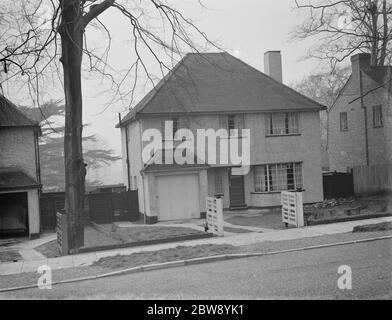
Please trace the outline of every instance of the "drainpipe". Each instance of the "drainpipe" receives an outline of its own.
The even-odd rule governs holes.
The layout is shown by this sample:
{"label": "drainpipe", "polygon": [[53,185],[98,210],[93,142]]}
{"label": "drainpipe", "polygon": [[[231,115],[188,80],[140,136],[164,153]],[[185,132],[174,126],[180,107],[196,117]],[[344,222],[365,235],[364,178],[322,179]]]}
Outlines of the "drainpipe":
{"label": "drainpipe", "polygon": [[41,176],[40,160],[39,145],[39,138],[40,128],[38,125],[35,131],[34,129],[34,141],[35,157],[36,177],[39,188],[38,189],[38,207],[39,217],[40,231],[38,232],[42,232],[43,229],[42,224],[41,214],[40,199],[42,191]]}
{"label": "drainpipe", "polygon": [[145,191],[145,185],[144,180],[146,177],[143,170],[144,168],[144,166],[142,153],[143,143],[141,142],[142,136],[142,127],[141,129],[142,124],[139,118],[137,120],[139,124],[139,136],[140,150],[141,162],[141,166],[143,169],[141,171],[142,182],[143,194],[143,199],[144,211],[145,211],[143,215],[144,220],[144,224],[146,224],[146,210]]}
{"label": "drainpipe", "polygon": [[365,130],[365,143],[366,161],[366,165],[369,166],[369,150],[368,131],[368,126],[367,109],[365,105],[364,107],[363,87],[363,84],[362,71],[360,71],[360,94],[361,98],[360,100],[362,109],[364,110],[364,114]]}
{"label": "drainpipe", "polygon": [[[130,190],[131,186],[130,173],[130,169],[129,152],[129,134],[127,124],[125,127],[125,132],[126,154],[126,160],[127,172],[128,190]],[[119,124],[121,128],[121,115],[120,113],[118,114],[119,118]]]}

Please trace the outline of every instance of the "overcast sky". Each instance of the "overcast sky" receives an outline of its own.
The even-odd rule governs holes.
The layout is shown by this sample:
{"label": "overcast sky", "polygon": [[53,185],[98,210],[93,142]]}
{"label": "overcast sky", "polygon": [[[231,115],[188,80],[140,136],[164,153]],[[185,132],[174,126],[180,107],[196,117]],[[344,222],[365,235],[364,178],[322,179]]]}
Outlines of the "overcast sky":
{"label": "overcast sky", "polygon": [[[216,41],[229,52],[263,72],[263,52],[270,50],[281,50],[283,63],[283,83],[288,84],[298,81],[319,67],[319,62],[315,60],[303,60],[312,44],[311,42],[290,42],[290,31],[306,17],[306,13],[293,10],[295,5],[294,0],[202,0],[207,8],[202,8],[198,5],[196,0],[172,0],[173,4],[182,11],[184,15],[194,20],[198,27],[206,33],[210,39]],[[126,106],[116,104],[105,110],[107,100],[98,94],[100,89],[95,81],[84,81],[84,116],[85,122],[91,123],[87,133],[96,133],[105,139],[104,146],[115,150],[121,156],[120,137],[119,129],[114,128],[118,118],[118,112],[122,112],[123,117],[126,113]],[[119,16],[108,11],[103,18],[106,24],[112,26],[113,47],[112,57],[120,67],[122,62],[126,64],[127,47],[130,47],[127,25]],[[101,170],[97,176],[90,175],[91,179],[98,178],[103,179],[108,183],[114,183],[122,181],[121,165],[119,161],[117,165]],[[139,100],[141,96],[139,91],[137,98]]]}
{"label": "overcast sky", "polygon": [[[209,39],[217,42],[221,47],[261,71],[264,71],[263,60],[263,53],[270,50],[281,50],[283,65],[283,83],[289,84],[300,80],[310,73],[316,71],[319,67],[319,60],[303,60],[312,44],[310,41],[302,42],[296,42],[290,41],[290,32],[307,16],[307,12],[294,10],[295,4],[293,0],[201,0],[207,8],[203,8],[199,5],[197,0],[172,0],[168,1],[186,16],[193,20],[198,27],[208,35]],[[91,123],[85,130],[87,134],[96,134],[102,139],[100,143],[101,147],[114,149],[121,156],[120,130],[114,128],[118,120],[118,112],[125,116],[129,101],[125,101],[108,105],[108,95],[103,94],[108,89],[97,76],[84,73],[83,85],[84,123]],[[110,60],[111,65],[117,70],[125,69],[129,66],[130,58],[134,53],[132,39],[128,21],[115,10],[111,9],[104,13],[100,20],[111,30],[112,42]],[[113,183],[122,182],[122,172],[121,162],[99,171],[98,175],[89,175],[90,180],[99,179],[107,183]],[[87,32],[90,46],[104,46],[102,34],[96,33],[90,26]],[[46,98],[58,99],[64,97],[60,87],[57,93],[49,88]],[[139,90],[136,96],[137,101],[141,99],[145,91]],[[28,104],[23,101],[9,97],[17,103]]]}

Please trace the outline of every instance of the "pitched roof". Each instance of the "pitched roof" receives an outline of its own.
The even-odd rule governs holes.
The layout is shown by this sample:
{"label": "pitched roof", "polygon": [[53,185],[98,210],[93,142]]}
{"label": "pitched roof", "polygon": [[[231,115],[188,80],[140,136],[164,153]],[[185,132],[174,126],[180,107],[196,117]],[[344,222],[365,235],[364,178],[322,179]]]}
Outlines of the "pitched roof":
{"label": "pitched roof", "polygon": [[390,92],[392,92],[392,66],[373,66],[375,67],[365,68],[362,70],[373,80],[380,86],[382,86]]}
{"label": "pitched roof", "polygon": [[0,169],[0,190],[5,191],[3,190],[21,189],[25,189],[38,188],[39,186],[37,182],[23,172],[15,169]]}
{"label": "pitched roof", "polygon": [[143,114],[188,113],[196,113],[211,112],[215,113],[230,112],[248,112],[294,110],[318,110],[325,109],[325,107],[279,82],[231,55],[225,52],[219,53],[189,53],[158,83],[156,87],[147,94],[121,121],[121,126],[133,120],[136,115]]}
{"label": "pitched roof", "polygon": [[16,105],[0,94],[0,127],[21,127],[30,126],[35,127],[39,125],[28,118],[18,109]]}

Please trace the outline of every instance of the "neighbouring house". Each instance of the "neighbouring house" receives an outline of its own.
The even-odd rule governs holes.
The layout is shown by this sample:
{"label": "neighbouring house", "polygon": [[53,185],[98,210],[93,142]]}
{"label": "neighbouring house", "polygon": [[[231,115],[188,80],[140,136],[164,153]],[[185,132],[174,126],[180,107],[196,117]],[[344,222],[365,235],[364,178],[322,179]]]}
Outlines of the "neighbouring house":
{"label": "neighbouring house", "polygon": [[39,208],[40,174],[38,140],[41,133],[39,125],[26,117],[16,106],[2,95],[0,95],[0,236],[28,235],[32,238],[37,237],[40,232],[40,212]]}
{"label": "neighbouring house", "polygon": [[370,66],[370,54],[361,53],[351,57],[352,71],[351,75],[328,112],[328,141],[327,148],[330,171],[346,172],[357,166],[392,165],[392,95],[392,66]]}
{"label": "neighbouring house", "polygon": [[[207,196],[222,195],[225,208],[236,209],[250,207],[280,206],[280,191],[304,188],[304,202],[311,203],[323,200],[321,161],[321,137],[319,112],[325,107],[282,84],[282,64],[280,51],[271,51],[264,54],[265,74],[225,52],[188,54],[120,121],[117,127],[121,128],[123,157],[124,183],[132,190],[138,190],[140,212],[144,217],[146,223],[203,217],[206,210],[205,204]],[[227,130],[228,136],[219,138],[216,148],[216,158],[220,157],[220,142],[224,140],[238,141],[239,147],[243,146],[243,136],[232,135],[233,129],[250,129],[250,170],[241,169],[231,161],[227,164],[210,161],[210,153],[206,162],[200,161],[199,152],[188,156],[194,160],[183,164],[161,164],[155,160],[166,154],[167,149],[179,147],[185,142],[192,142],[189,138],[176,135],[183,128],[189,129],[196,138],[198,129]],[[158,129],[164,137],[162,151],[149,154],[150,160],[146,162],[142,154],[149,142],[141,138],[148,129]],[[169,119],[173,125],[173,136],[164,135],[165,125]]]}

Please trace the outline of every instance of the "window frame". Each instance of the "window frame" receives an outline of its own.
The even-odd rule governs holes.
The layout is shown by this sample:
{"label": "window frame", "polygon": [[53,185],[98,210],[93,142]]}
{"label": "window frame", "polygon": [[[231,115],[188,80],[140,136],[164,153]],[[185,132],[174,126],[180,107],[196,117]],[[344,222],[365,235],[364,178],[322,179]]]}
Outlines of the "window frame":
{"label": "window frame", "polygon": [[[373,116],[373,128],[382,128],[383,126],[383,118],[382,105],[380,104],[376,105],[375,104],[372,108]],[[380,124],[376,124],[376,110],[379,110],[380,114],[379,112],[380,118],[379,116]]]}
{"label": "window frame", "polygon": [[[294,136],[301,135],[300,128],[300,112],[296,111],[292,112],[271,112],[265,115],[265,133],[266,137],[289,136]],[[281,117],[280,121],[283,123],[283,127],[281,129],[280,127],[274,128],[274,114],[276,118]],[[290,129],[290,116],[295,118],[295,125]],[[279,120],[275,119],[275,123]]]}
{"label": "window frame", "polygon": [[[289,162],[285,163],[275,163],[259,165],[254,165],[254,192],[251,193],[262,194],[279,193],[283,191],[293,191],[299,188],[303,188],[303,179],[302,162]],[[293,189],[285,189],[279,188],[279,183],[273,179],[273,172],[275,171],[277,176],[278,168],[282,166],[291,166],[292,174],[291,172],[292,177]],[[256,167],[262,168],[262,171],[264,171],[264,188],[259,189],[257,184]],[[286,180],[289,173],[286,170]],[[260,191],[264,189],[267,191]],[[289,183],[287,180],[287,186]],[[285,169],[288,170],[288,168]]]}
{"label": "window frame", "polygon": [[[340,112],[339,115],[339,124],[340,132],[347,132],[349,131],[348,124],[348,112]],[[345,127],[342,126],[342,116],[345,115]]]}

